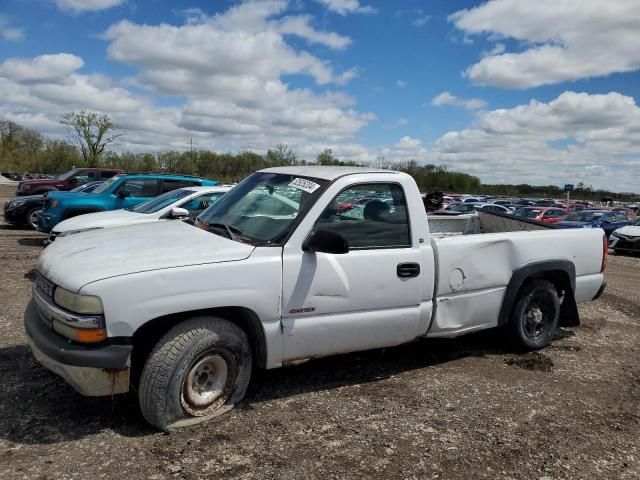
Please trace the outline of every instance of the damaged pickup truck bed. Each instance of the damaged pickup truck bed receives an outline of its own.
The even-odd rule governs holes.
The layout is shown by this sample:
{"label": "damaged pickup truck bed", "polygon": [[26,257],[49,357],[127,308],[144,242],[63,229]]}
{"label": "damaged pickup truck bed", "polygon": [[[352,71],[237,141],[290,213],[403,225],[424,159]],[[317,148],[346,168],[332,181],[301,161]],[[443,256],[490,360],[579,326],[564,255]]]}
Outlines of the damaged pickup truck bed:
{"label": "damaged pickup truck bed", "polygon": [[483,222],[461,235],[431,233],[420,193],[413,179],[406,174],[384,170],[337,167],[285,167],[263,170],[251,175],[200,216],[195,224],[181,221],[83,232],[51,245],[41,254],[32,299],[25,314],[25,326],[34,355],[46,367],[59,374],[84,395],[108,395],[127,391],[132,384],[138,393],[142,413],[150,424],[164,430],[205,420],[230,409],[244,397],[253,367],[274,368],[323,356],[396,345],[424,337],[452,337],[498,326],[507,332],[515,349],[539,349],[549,344],[559,324],[578,324],[576,302],[592,300],[602,293],[607,244],[602,230],[592,229],[527,231],[509,231],[509,221]]}

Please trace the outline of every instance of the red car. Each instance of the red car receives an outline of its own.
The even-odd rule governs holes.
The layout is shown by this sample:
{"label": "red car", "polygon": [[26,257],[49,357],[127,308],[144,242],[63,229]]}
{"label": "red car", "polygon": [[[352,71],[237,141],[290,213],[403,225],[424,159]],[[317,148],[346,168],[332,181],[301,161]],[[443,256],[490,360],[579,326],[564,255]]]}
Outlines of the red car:
{"label": "red car", "polygon": [[39,195],[51,191],[68,191],[86,183],[94,181],[103,181],[117,174],[126,173],[122,170],[109,168],[78,168],[70,171],[55,179],[37,179],[21,181],[18,185],[17,196],[32,195]]}
{"label": "red car", "polygon": [[561,221],[570,213],[568,210],[552,207],[524,207],[514,211],[514,216],[539,221],[546,223],[556,223]]}

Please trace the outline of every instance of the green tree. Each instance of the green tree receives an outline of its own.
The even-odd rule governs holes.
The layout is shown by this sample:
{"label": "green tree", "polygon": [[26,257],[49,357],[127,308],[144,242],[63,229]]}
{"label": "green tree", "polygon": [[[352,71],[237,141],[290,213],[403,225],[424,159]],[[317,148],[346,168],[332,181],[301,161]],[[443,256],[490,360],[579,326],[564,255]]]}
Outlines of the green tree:
{"label": "green tree", "polygon": [[70,112],[63,114],[60,123],[67,126],[73,139],[77,143],[81,150],[85,163],[89,167],[94,167],[99,166],[101,157],[107,146],[114,143],[123,134],[116,131],[116,127],[111,120],[109,116],[92,112],[87,112],[83,110],[79,112]]}

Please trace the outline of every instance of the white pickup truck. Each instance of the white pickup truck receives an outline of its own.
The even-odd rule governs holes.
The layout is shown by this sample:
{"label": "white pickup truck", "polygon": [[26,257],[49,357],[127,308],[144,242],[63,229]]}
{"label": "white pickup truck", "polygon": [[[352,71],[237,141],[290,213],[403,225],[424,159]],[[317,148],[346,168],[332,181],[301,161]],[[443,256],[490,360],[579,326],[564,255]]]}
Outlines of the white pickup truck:
{"label": "white pickup truck", "polygon": [[127,392],[132,384],[138,394],[142,412],[149,423],[164,430],[202,421],[224,412],[243,399],[254,367],[275,368],[323,356],[402,344],[423,337],[452,337],[497,326],[508,333],[516,349],[540,349],[552,341],[558,325],[578,325],[577,302],[593,300],[603,292],[607,245],[602,229],[579,229],[486,233],[492,229],[481,225],[472,234],[439,236],[431,232],[418,187],[409,175],[386,170],[315,166],[265,169],[250,176],[192,222],[180,221],[88,231],[51,244],[41,255],[31,301],[24,316],[27,336],[34,355],[44,366],[64,377],[80,394],[96,396]]}

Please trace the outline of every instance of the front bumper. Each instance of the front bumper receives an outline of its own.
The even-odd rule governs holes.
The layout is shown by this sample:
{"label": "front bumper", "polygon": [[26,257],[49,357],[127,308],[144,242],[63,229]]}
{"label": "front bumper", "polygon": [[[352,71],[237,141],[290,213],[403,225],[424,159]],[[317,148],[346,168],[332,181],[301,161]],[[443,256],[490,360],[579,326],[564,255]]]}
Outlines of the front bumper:
{"label": "front bumper", "polygon": [[51,214],[46,211],[41,211],[38,216],[38,221],[37,230],[44,233],[49,233],[52,229],[58,222]]}
{"label": "front bumper", "polygon": [[26,222],[26,218],[27,210],[26,206],[22,205],[18,207],[12,209],[8,209],[8,202],[4,207],[4,218],[5,222],[12,224],[19,225]]}
{"label": "front bumper", "polygon": [[28,342],[36,359],[46,368],[62,377],[79,393],[86,396],[105,396],[127,392],[129,388],[130,360],[133,345],[125,344],[115,344],[83,345],[69,341],[52,330],[36,302],[32,299],[26,309],[24,319]]}
{"label": "front bumper", "polygon": [[624,235],[614,236],[612,235],[610,238],[609,247],[617,250],[632,251],[640,251],[640,237],[636,237]]}

